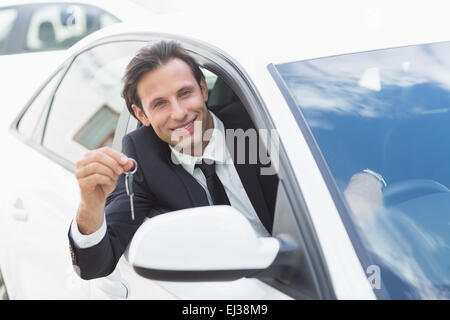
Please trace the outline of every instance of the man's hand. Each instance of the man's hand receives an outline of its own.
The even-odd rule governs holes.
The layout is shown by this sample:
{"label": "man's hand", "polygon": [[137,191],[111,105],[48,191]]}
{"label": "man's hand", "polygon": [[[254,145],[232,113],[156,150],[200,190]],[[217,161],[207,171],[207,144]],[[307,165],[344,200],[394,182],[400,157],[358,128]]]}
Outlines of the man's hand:
{"label": "man's hand", "polygon": [[117,151],[107,147],[89,151],[85,154],[84,158],[77,162],[76,176],[79,185],[81,196],[81,201],[76,218],[79,230],[83,234],[89,234],[93,233],[99,229],[103,222],[104,212],[106,197],[115,189],[119,175],[126,171],[130,170],[134,164],[127,156]]}
{"label": "man's hand", "polygon": [[373,218],[374,213],[383,207],[383,192],[382,194],[383,183],[373,175],[366,172],[358,172],[352,176],[348,185],[344,191],[344,195],[354,215],[358,216],[357,222],[361,220]]}

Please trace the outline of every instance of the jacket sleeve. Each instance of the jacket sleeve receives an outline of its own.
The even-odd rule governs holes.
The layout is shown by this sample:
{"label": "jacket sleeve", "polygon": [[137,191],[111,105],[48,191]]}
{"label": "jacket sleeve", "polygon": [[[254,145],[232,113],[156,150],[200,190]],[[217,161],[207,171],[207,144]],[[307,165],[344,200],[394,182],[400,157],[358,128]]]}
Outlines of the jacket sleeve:
{"label": "jacket sleeve", "polygon": [[[100,243],[88,248],[81,249],[76,247],[69,233],[70,252],[74,269],[81,278],[86,280],[103,277],[107,276],[113,272],[120,258],[126,249],[136,231],[143,222],[145,218],[156,202],[149,189],[142,173],[142,166],[138,164],[138,168],[134,176],[133,181],[135,220],[132,220],[131,215],[130,199],[126,192],[125,185],[125,176],[123,173],[119,178],[115,190],[107,197],[106,202],[105,215],[107,226],[107,231]],[[128,134],[122,141],[122,152],[133,159],[137,159],[137,155],[133,140]]]}

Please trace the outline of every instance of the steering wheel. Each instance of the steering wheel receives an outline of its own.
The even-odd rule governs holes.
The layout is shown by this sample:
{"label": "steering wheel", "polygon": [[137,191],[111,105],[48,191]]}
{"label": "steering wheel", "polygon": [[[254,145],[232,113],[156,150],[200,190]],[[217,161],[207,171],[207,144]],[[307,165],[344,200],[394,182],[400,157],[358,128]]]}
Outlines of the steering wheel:
{"label": "steering wheel", "polygon": [[383,191],[384,204],[388,207],[393,206],[411,199],[435,193],[450,192],[450,189],[443,185],[433,180],[425,179],[413,179],[411,180],[407,180],[396,182],[387,186]]}

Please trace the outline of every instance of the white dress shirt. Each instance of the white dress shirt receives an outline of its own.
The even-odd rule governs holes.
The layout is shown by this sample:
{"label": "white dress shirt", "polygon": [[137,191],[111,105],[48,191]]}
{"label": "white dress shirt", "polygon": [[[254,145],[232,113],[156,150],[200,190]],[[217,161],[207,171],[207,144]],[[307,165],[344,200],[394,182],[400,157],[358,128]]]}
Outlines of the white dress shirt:
{"label": "white dress shirt", "polygon": [[[205,177],[200,168],[195,168],[195,165],[205,159],[216,161],[216,173],[223,185],[231,205],[245,216],[259,237],[266,237],[270,235],[261,222],[254,209],[243,186],[225,142],[225,130],[222,121],[211,112],[214,123],[214,129],[208,144],[205,149],[201,157],[196,157],[179,152],[170,146],[172,153],[172,159],[182,166],[187,172],[193,176],[200,185],[204,188],[210,205],[213,204],[208,190]],[[106,233],[106,223],[104,218],[101,228],[95,232],[89,235],[84,235],[80,233],[75,218],[72,222],[71,233],[72,238],[76,246],[80,248],[87,248],[98,244],[103,238]]]}

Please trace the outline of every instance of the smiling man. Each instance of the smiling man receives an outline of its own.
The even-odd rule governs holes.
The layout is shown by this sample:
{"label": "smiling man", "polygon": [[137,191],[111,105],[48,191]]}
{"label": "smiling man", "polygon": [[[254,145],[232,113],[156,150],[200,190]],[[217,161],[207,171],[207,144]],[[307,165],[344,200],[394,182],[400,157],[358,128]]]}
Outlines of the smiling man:
{"label": "smiling man", "polygon": [[[254,129],[253,124],[243,106],[238,102],[213,110],[207,107],[208,91],[204,77],[197,63],[184,49],[174,42],[160,42],[152,46],[141,49],[128,65],[124,79],[123,95],[129,112],[144,125],[123,138],[122,153],[107,147],[90,151],[77,164],[76,176],[80,187],[81,201],[78,212],[70,227],[69,236],[72,260],[78,274],[84,279],[103,277],[111,273],[137,230],[146,217],[151,217],[165,212],[194,207],[213,205],[231,205],[246,217],[258,235],[269,236],[271,231],[278,179],[276,175],[261,175],[262,163],[236,163],[237,152],[228,149],[225,133],[226,129]],[[130,157],[139,163],[133,181],[135,217],[134,221],[130,214],[130,199],[125,190],[124,172],[134,167]],[[251,152],[248,144],[244,151]]]}
{"label": "smiling man", "polygon": [[[133,112],[140,121],[146,126],[151,126],[159,138],[172,146],[181,149],[186,153],[197,156],[201,156],[205,147],[208,143],[208,139],[202,139],[204,133],[213,128],[213,118],[205,106],[208,99],[208,91],[204,77],[200,76],[200,81],[196,80],[194,75],[188,64],[179,58],[173,58],[155,70],[144,74],[137,85],[137,93],[140,98],[141,105],[132,105]],[[194,131],[194,124],[198,125]]]}

